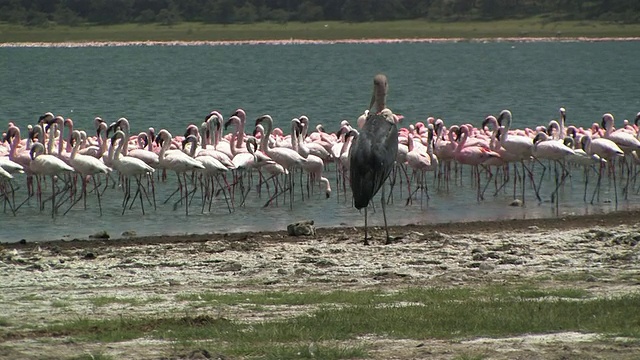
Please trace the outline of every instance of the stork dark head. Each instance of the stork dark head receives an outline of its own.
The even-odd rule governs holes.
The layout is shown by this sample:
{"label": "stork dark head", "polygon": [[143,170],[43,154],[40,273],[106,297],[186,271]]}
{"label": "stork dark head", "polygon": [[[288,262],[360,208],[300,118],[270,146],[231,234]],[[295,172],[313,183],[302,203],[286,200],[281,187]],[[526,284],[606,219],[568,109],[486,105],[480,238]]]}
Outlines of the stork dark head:
{"label": "stork dark head", "polygon": [[386,98],[388,90],[388,84],[387,77],[383,74],[379,74],[374,77],[374,82],[373,92],[370,104],[369,109],[373,108],[375,104],[375,113],[379,113],[386,108]]}

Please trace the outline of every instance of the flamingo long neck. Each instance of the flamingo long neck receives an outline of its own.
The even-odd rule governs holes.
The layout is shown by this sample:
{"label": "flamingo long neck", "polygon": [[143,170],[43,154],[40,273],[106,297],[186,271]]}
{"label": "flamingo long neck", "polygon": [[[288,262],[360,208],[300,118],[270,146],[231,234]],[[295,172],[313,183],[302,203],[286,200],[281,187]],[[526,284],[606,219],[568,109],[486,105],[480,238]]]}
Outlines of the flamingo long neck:
{"label": "flamingo long neck", "polygon": [[63,151],[64,145],[64,132],[65,126],[64,128],[64,123],[60,123],[62,124],[58,124],[60,131],[58,145],[58,154],[61,155]]}
{"label": "flamingo long neck", "polygon": [[591,154],[591,137],[587,135],[585,135],[585,139],[583,145],[583,149],[587,154]]}
{"label": "flamingo long neck", "polygon": [[154,129],[150,128],[147,131],[148,142],[147,145],[147,150],[152,152],[153,150],[153,138],[152,134],[153,130]]}
{"label": "flamingo long neck", "polygon": [[108,144],[106,138],[106,130],[102,131],[101,131],[100,135],[98,138],[100,150],[100,156],[106,152]]}
{"label": "flamingo long neck", "polygon": [[267,118],[266,122],[266,126],[264,130],[264,132],[263,141],[267,140],[264,145],[262,149],[265,154],[269,154],[268,141],[270,136],[272,132],[273,124],[271,119]]}
{"label": "flamingo long neck", "polygon": [[164,159],[166,155],[166,151],[168,150],[170,146],[172,141],[172,138],[169,134],[166,139],[164,139],[159,155],[160,160],[161,159]]}
{"label": "flamingo long neck", "polygon": [[613,121],[612,121],[609,119],[608,118],[605,122],[605,133],[604,137],[608,137],[607,138],[613,133]]}
{"label": "flamingo long neck", "polygon": [[109,150],[109,158],[113,161],[118,161],[121,155],[121,151],[123,146],[124,138],[123,136],[119,136],[117,137],[121,140],[120,141],[117,147],[111,146]]}
{"label": "flamingo long neck", "polygon": [[195,154],[197,143],[197,139],[195,138],[191,138],[189,141],[191,144],[189,155],[190,157],[195,158]]}
{"label": "flamingo long neck", "polygon": [[211,128],[210,121],[206,121],[201,127],[202,133],[202,138],[201,145],[202,143],[202,148],[206,150],[207,146],[211,144]]}
{"label": "flamingo long neck", "polygon": [[110,161],[114,161],[115,153],[115,148],[114,146],[110,146],[108,152],[107,157]]}
{"label": "flamingo long neck", "polygon": [[469,135],[468,130],[466,127],[462,127],[464,128],[461,131],[461,135],[460,140],[456,148],[457,153],[458,152],[462,150],[465,146],[467,139]]}
{"label": "flamingo long neck", "polygon": [[21,140],[20,137],[20,132],[19,128],[15,127],[15,133],[13,141],[11,144],[11,147],[9,155],[10,160],[14,160],[16,156],[18,147]]}
{"label": "flamingo long neck", "polygon": [[[81,145],[81,143],[78,139],[72,148],[71,155],[70,153],[70,158],[73,159],[75,158],[79,149]],[[85,140],[82,141],[86,141],[86,138]]]}
{"label": "flamingo long neck", "polygon": [[[500,145],[500,146],[504,146],[508,137],[508,128],[504,127],[506,128],[503,128],[501,133],[498,139],[497,139]],[[492,150],[494,150],[493,148]]]}
{"label": "flamingo long neck", "polygon": [[508,132],[510,130],[512,122],[512,117],[511,113],[508,113],[506,117],[505,133],[506,132]]}
{"label": "flamingo long neck", "polygon": [[269,149],[268,145],[269,139],[269,135],[266,135],[263,129],[258,132],[261,133],[260,149],[264,154],[268,154]]}
{"label": "flamingo long neck", "polygon": [[433,131],[432,129],[429,133],[428,139],[427,150],[427,154],[433,159],[434,154],[433,151],[434,142],[433,139]]}
{"label": "flamingo long neck", "polygon": [[[73,124],[69,119],[69,122],[66,122],[65,125],[69,124],[68,125],[69,131],[68,129],[69,135],[67,140],[66,149],[64,149],[68,152],[72,152],[71,139],[73,131]],[[86,138],[84,138],[82,146],[84,147],[86,143]]]}
{"label": "flamingo long neck", "polygon": [[[458,129],[456,125],[455,125],[448,129],[448,130],[446,135],[449,142],[454,143],[456,142],[454,138],[453,137],[454,134],[457,130]],[[440,136],[437,137],[440,138]]]}
{"label": "flamingo long neck", "polygon": [[239,126],[236,127],[236,134],[237,132],[236,141],[236,147],[242,147],[244,139],[244,132],[245,124],[246,120],[244,116],[241,116]]}
{"label": "flamingo long neck", "polygon": [[353,138],[352,136],[350,137],[345,139],[342,146],[340,153],[341,155],[347,152],[347,151],[350,146],[351,142]]}
{"label": "flamingo long neck", "polygon": [[222,140],[223,136],[223,132],[224,130],[222,125],[218,123],[217,125],[216,123],[216,133],[214,137],[214,147],[217,147],[220,141]]}
{"label": "flamingo long neck", "polygon": [[414,134],[409,133],[408,136],[408,151],[410,152],[414,150],[413,135]]}
{"label": "flamingo long neck", "polygon": [[50,127],[48,134],[48,138],[47,147],[46,149],[49,154],[53,153],[53,150],[55,138],[55,127],[58,125],[52,124]]}
{"label": "flamingo long neck", "polygon": [[235,156],[239,153],[238,148],[242,145],[242,141],[240,140],[239,133],[240,124],[238,120],[234,119],[233,123],[234,127],[234,132],[231,133],[230,149],[233,156]]}
{"label": "flamingo long neck", "polygon": [[292,121],[291,130],[291,142],[293,150],[298,151],[299,147],[299,142],[296,131],[296,127],[297,125],[293,122]]}

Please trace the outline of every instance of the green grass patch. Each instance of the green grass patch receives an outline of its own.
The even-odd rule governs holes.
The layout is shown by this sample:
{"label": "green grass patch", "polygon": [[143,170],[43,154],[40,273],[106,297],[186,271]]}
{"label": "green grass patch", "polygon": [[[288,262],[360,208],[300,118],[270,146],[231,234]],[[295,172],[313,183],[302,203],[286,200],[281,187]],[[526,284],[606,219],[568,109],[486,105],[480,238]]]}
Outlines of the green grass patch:
{"label": "green grass patch", "polygon": [[455,300],[463,301],[473,296],[485,298],[523,298],[530,299],[550,297],[555,298],[584,298],[589,295],[585,290],[569,288],[542,290],[526,284],[513,287],[492,286],[478,289],[466,288],[410,288],[394,292],[387,292],[380,290],[319,292],[321,291],[297,292],[290,292],[286,291],[274,292],[239,293],[226,293],[206,292],[175,295],[178,301],[202,302],[220,305],[230,305],[245,304],[258,306],[263,305],[303,305],[326,304],[330,303],[344,305],[360,305],[405,302],[414,302],[418,303],[426,301],[436,302],[440,301]]}
{"label": "green grass patch", "polygon": [[[506,288],[488,287],[479,289],[464,288],[446,289],[432,289],[412,288],[392,293],[370,291],[352,292],[334,292],[325,294],[323,300],[332,299],[300,316],[284,319],[266,320],[256,324],[205,315],[177,317],[167,317],[100,319],[83,318],[54,325],[41,330],[49,334],[74,337],[103,342],[112,342],[144,337],[181,341],[212,339],[238,347],[259,348],[271,343],[286,345],[331,340],[348,340],[366,334],[394,338],[422,339],[426,337],[446,339],[482,336],[510,336],[527,333],[542,333],[566,331],[590,332],[632,337],[640,337],[640,294],[633,294],[612,298],[585,298],[585,294],[578,290],[542,290],[530,288]],[[305,304],[305,297],[319,303],[322,293],[313,292],[304,294],[285,293],[277,298],[276,293],[258,294],[234,294],[239,303],[259,299],[286,304]],[[222,299],[231,304],[231,298],[220,295]]]}
{"label": "green grass patch", "polygon": [[87,299],[91,304],[96,307],[101,307],[110,305],[115,304],[124,304],[134,306],[139,306],[150,303],[157,303],[165,301],[162,297],[156,296],[150,297],[145,299],[129,297],[103,296],[97,296]]}
{"label": "green grass patch", "polygon": [[551,22],[539,16],[516,20],[447,22],[438,22],[423,20],[409,20],[381,22],[350,23],[335,21],[326,21],[305,23],[291,22],[284,24],[266,22],[251,24],[232,24],[228,25],[195,23],[181,23],[171,26],[164,26],[156,24],[126,24],[105,26],[97,25],[89,25],[73,27],[63,26],[53,26],[42,28],[0,23],[0,42],[134,41],[202,41],[296,39],[323,40],[389,38],[453,38],[539,37],[576,36],[595,37],[634,37],[640,35],[640,24],[619,24],[601,21],[559,21]]}
{"label": "green grass patch", "polygon": [[40,301],[45,299],[40,295],[36,294],[27,294],[29,295],[24,295],[18,298],[17,300],[22,301]]}
{"label": "green grass patch", "polygon": [[342,359],[367,358],[367,352],[365,348],[361,346],[350,346],[307,344],[273,344],[263,343],[261,344],[251,344],[247,346],[242,345],[230,346],[224,349],[224,352],[231,355],[268,360],[321,359]]}
{"label": "green grass patch", "polygon": [[55,300],[51,301],[51,306],[55,308],[66,308],[71,306],[71,303],[67,300]]}
{"label": "green grass patch", "polygon": [[11,321],[7,318],[5,317],[0,317],[0,327],[7,327],[12,325]]}
{"label": "green grass patch", "polygon": [[101,352],[96,352],[98,353],[88,353],[75,356],[67,359],[69,360],[115,360],[115,358],[109,355],[107,355]]}
{"label": "green grass patch", "polygon": [[455,357],[454,360],[482,360],[486,358],[486,356],[481,354],[468,354],[466,353]]}

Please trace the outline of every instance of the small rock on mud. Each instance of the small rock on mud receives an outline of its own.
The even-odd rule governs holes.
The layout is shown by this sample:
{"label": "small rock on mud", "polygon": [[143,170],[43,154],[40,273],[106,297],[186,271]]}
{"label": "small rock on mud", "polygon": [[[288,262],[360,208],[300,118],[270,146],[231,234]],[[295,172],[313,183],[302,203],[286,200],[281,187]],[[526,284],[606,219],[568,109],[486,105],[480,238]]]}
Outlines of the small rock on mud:
{"label": "small rock on mud", "polygon": [[288,225],[287,229],[288,235],[293,236],[316,236],[316,231],[313,220],[305,220],[299,222],[293,223]]}

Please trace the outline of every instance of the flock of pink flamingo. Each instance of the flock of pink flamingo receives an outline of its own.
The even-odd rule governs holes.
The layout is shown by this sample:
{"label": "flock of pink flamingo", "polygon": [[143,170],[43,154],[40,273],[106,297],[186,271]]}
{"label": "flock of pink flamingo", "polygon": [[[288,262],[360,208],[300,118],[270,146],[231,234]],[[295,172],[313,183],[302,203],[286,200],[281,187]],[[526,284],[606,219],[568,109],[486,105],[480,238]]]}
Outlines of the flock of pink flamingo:
{"label": "flock of pink flamingo", "polygon": [[[165,129],[148,128],[132,135],[129,120],[121,118],[110,124],[96,116],[90,129],[76,129],[71,119],[47,112],[34,124],[22,129],[10,122],[0,144],[0,198],[4,204],[4,211],[16,214],[23,205],[36,201],[41,212],[49,206],[54,217],[64,205],[65,213],[95,197],[101,215],[101,197],[107,189],[119,189],[122,194],[122,214],[136,206],[144,213],[147,205],[156,208],[156,188],[175,172],[177,187],[164,203],[177,194],[173,209],[182,204],[187,215],[194,198],[199,194],[202,213],[216,204],[230,210],[245,203],[249,191],[267,192],[266,207],[283,203],[293,207],[296,198],[301,201],[316,199],[315,192],[320,192],[326,199],[332,195],[331,178],[335,178],[338,197],[351,201],[346,185],[349,181],[349,156],[351,145],[367,121],[369,109],[353,121],[343,120],[335,133],[325,132],[322,125],[311,128],[309,117],[304,115],[291,119],[289,135],[275,126],[271,115],[256,116],[255,124],[248,125],[245,110],[237,109],[226,120],[219,111],[211,111],[202,123],[188,125],[183,135],[175,136]],[[626,198],[637,176],[636,166],[640,161],[640,114],[616,129],[613,114],[606,113],[588,129],[567,124],[565,109],[561,107],[558,119],[534,128],[512,129],[513,118],[510,110],[502,110],[499,114],[486,116],[479,127],[468,124],[445,125],[445,121],[431,117],[411,124],[394,114],[398,127],[398,148],[389,184],[391,190],[387,202],[393,201],[394,188],[407,189],[406,206],[416,199],[429,199],[429,183],[446,190],[453,181],[462,181],[464,169],[468,169],[478,202],[484,200],[487,189],[493,185],[495,195],[513,184],[513,197],[524,203],[528,189],[540,202],[547,193],[556,205],[563,185],[576,169],[583,171],[585,201],[599,201],[603,178],[613,184],[616,205],[618,201],[618,184]],[[542,180],[547,172],[553,174],[552,191],[545,193]],[[590,200],[587,194],[590,173],[597,177]]]}

